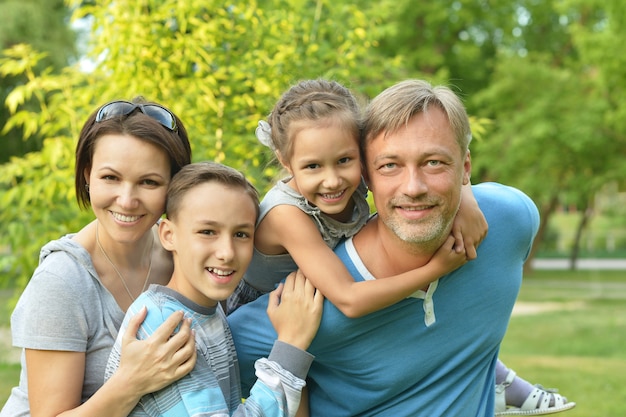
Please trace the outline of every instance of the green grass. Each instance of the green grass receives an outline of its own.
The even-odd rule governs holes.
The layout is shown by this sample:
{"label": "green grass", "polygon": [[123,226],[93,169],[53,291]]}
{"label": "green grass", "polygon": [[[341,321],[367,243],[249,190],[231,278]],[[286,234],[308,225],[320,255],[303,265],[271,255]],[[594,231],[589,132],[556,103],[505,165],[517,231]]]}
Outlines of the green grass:
{"label": "green grass", "polygon": [[[530,382],[558,388],[561,393],[577,403],[576,408],[560,415],[567,417],[622,417],[626,415],[626,393],[623,389],[626,368],[626,273],[622,271],[535,271],[524,279],[519,299],[519,305],[562,307],[554,310],[533,314],[516,314],[512,317],[507,334],[503,342],[500,357],[504,363]],[[19,364],[0,364],[0,403],[4,404],[12,386],[18,383]],[[0,291],[0,302],[4,303],[9,294]],[[0,323],[8,323],[8,317],[0,317]],[[0,351],[0,358],[5,356]]]}
{"label": "green grass", "polygon": [[4,405],[8,398],[10,394],[11,389],[19,382],[20,364],[12,364],[0,363],[0,404]]}
{"label": "green grass", "polygon": [[526,284],[530,282],[535,284],[541,281],[562,281],[582,283],[603,282],[611,282],[626,283],[626,271],[604,270],[580,270],[575,271],[565,270],[535,270],[524,276],[524,283],[520,295],[520,299],[530,295],[527,290]]}
{"label": "green grass", "polygon": [[562,415],[569,417],[620,417],[626,415],[626,392],[623,387],[626,364],[626,277],[625,271],[537,271],[524,280],[519,298],[520,304],[529,303],[538,306],[552,306],[560,302],[565,309],[548,311],[539,314],[513,315],[499,355],[504,363],[530,382],[558,388],[560,393],[578,404],[574,409]]}
{"label": "green grass", "polygon": [[17,385],[19,379],[20,365],[9,359],[16,355],[9,355],[10,350],[12,350],[10,343],[10,332],[9,328],[10,318],[9,300],[13,297],[14,292],[9,290],[1,290],[0,293],[0,404],[4,405],[8,397],[13,386]]}

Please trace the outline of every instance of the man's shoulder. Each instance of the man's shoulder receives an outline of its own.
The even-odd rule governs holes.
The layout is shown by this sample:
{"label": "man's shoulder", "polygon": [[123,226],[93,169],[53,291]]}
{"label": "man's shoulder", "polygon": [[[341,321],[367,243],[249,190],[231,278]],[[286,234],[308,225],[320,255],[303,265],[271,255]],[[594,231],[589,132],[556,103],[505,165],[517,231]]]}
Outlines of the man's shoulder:
{"label": "man's shoulder", "polygon": [[539,221],[539,212],[537,206],[529,196],[520,190],[514,187],[494,182],[487,182],[471,186],[474,193],[474,195],[490,226],[490,232],[496,223],[526,225],[533,230],[537,229]]}
{"label": "man's shoulder", "polygon": [[535,207],[535,205],[531,198],[524,192],[512,186],[502,184],[493,182],[486,182],[473,185],[472,190],[477,200],[480,205],[487,204],[520,206]]}
{"label": "man's shoulder", "polygon": [[481,183],[473,184],[472,189],[474,192],[490,194],[493,193],[519,193],[525,195],[522,191],[512,186],[500,183],[494,182],[483,182]]}

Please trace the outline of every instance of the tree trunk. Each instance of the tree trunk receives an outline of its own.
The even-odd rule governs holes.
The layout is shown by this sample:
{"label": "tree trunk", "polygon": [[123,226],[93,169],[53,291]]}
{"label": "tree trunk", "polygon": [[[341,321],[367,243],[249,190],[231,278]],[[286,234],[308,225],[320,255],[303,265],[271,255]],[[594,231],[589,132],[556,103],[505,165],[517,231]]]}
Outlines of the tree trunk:
{"label": "tree trunk", "polygon": [[578,257],[580,251],[581,241],[583,233],[586,228],[593,213],[593,208],[589,205],[588,200],[582,212],[580,220],[577,227],[572,249],[569,260],[569,270],[575,270]]}
{"label": "tree trunk", "polygon": [[548,226],[550,218],[556,209],[558,202],[558,195],[553,195],[550,200],[548,204],[544,206],[540,209],[540,214],[541,220],[537,234],[535,238],[528,257],[524,265],[524,274],[527,275],[532,273],[532,260],[533,260],[537,250],[542,241]]}

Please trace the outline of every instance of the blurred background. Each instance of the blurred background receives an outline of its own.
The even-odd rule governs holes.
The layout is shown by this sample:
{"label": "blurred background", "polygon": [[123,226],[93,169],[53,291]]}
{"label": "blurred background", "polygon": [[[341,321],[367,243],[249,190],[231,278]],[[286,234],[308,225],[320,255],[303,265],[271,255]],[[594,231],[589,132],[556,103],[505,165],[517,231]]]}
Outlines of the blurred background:
{"label": "blurred background", "polygon": [[[298,80],[322,77],[345,83],[365,102],[380,91],[406,77],[451,86],[463,99],[470,115],[474,137],[472,144],[473,182],[496,181],[520,188],[534,200],[541,212],[542,224],[526,270],[526,278],[519,303],[541,303],[535,310],[514,316],[503,348],[505,359],[522,374],[553,382],[576,402],[575,395],[587,400],[567,415],[626,416],[623,391],[610,388],[618,385],[617,370],[626,371],[624,344],[626,266],[626,55],[620,52],[626,38],[626,4],[620,0],[473,0],[418,2],[413,0],[254,0],[224,2],[214,0],[0,0],[0,294],[3,307],[0,338],[10,346],[9,313],[36,265],[40,247],[49,240],[78,229],[93,216],[87,211],[80,212],[73,189],[74,148],[82,123],[101,103],[140,95],[165,104],[182,118],[190,135],[195,160],[217,160],[243,171],[263,193],[279,173],[270,153],[255,140],[255,124],[266,116],[282,92]],[[0,379],[7,380],[9,389],[17,377],[13,351],[0,355]],[[574,319],[577,311],[604,332],[590,337],[563,323],[582,323]],[[586,368],[581,357],[609,359],[601,373],[596,365]],[[575,351],[573,339],[586,341],[598,349]],[[578,366],[582,369],[576,376],[567,373]],[[553,350],[546,341],[561,341]],[[542,361],[531,346],[540,346]],[[543,336],[533,342],[528,334]],[[1,379],[3,370],[14,374]]]}

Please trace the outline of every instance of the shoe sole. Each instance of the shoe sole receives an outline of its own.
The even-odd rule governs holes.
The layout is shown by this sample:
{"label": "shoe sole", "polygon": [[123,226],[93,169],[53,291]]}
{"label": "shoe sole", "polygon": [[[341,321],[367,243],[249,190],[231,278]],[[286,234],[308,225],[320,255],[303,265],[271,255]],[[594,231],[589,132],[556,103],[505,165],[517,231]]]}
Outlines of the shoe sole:
{"label": "shoe sole", "polygon": [[552,407],[548,409],[540,410],[542,409],[529,410],[511,409],[501,412],[496,412],[495,415],[496,417],[503,416],[529,416],[544,415],[553,414],[569,410],[576,406],[576,402],[570,402],[558,407]]}

